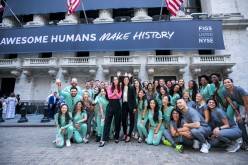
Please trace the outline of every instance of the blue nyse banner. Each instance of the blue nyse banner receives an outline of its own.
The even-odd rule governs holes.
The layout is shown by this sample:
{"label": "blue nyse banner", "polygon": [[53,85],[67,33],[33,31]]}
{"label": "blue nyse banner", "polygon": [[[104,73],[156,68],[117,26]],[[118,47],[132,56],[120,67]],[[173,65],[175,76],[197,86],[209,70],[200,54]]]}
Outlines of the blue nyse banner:
{"label": "blue nyse banner", "polygon": [[64,52],[87,51],[113,51],[146,50],[183,50],[216,49],[224,49],[222,29],[222,25],[221,21],[205,20],[203,21],[195,20],[189,21],[174,21],[152,22],[134,23],[130,22],[126,23],[96,24],[83,24],[63,26],[50,26],[34,28],[23,28],[1,29],[0,32],[0,54],[19,53],[48,52]]}
{"label": "blue nyse banner", "polygon": [[[17,15],[38,14],[54,13],[61,12],[67,12],[66,4],[67,0],[8,0],[7,2],[9,6],[14,12]],[[150,8],[161,7],[161,5],[166,6],[164,2],[164,0],[80,0],[83,2],[85,11],[86,10],[90,10],[107,9],[130,8]],[[4,16],[12,16],[13,14],[8,7],[6,7],[4,12]],[[82,2],[77,9],[77,11],[82,10]]]}

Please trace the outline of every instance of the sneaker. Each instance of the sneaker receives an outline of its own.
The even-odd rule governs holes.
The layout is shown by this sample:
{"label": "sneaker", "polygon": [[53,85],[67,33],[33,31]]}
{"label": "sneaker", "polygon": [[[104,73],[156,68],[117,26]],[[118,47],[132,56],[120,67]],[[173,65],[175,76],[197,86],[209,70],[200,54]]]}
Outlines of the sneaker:
{"label": "sneaker", "polygon": [[70,139],[67,139],[66,142],[66,146],[68,147],[72,146],[71,145]]}
{"label": "sneaker", "polygon": [[147,143],[147,138],[145,138],[145,142]]}
{"label": "sneaker", "polygon": [[175,150],[181,153],[183,153],[183,145],[176,145]]}
{"label": "sneaker", "polygon": [[139,136],[138,143],[142,143],[143,139],[140,137]]}
{"label": "sneaker", "polygon": [[225,150],[228,152],[235,152],[240,148],[240,144],[238,143],[236,143],[231,145]]}
{"label": "sneaker", "polygon": [[197,140],[192,140],[194,141],[193,148],[195,149],[199,149],[200,148],[199,145],[199,141]]}
{"label": "sneaker", "polygon": [[209,152],[209,148],[208,143],[203,143],[201,148],[200,151],[200,152],[204,153],[208,153]]}
{"label": "sneaker", "polygon": [[168,140],[164,140],[163,143],[165,145],[171,147],[172,145]]}
{"label": "sneaker", "polygon": [[55,143],[56,143],[56,139],[52,142]]}
{"label": "sneaker", "polygon": [[137,139],[138,139],[138,133],[136,131],[134,138]]}
{"label": "sneaker", "polygon": [[88,143],[90,141],[88,139],[84,137],[83,140],[84,143]]}

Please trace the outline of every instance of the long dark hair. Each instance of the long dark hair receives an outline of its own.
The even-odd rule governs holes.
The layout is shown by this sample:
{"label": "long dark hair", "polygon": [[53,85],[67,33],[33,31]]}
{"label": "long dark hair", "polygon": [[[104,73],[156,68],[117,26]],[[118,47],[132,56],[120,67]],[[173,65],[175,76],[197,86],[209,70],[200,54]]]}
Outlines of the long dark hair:
{"label": "long dark hair", "polygon": [[178,84],[173,84],[170,89],[169,91],[169,95],[173,96],[174,94],[174,88],[177,86],[179,86],[179,91],[177,92],[180,96],[181,98],[182,96],[182,89],[180,85]]}
{"label": "long dark hair", "polygon": [[61,111],[63,106],[66,106],[67,108],[67,112],[65,114],[65,120],[66,124],[69,124],[69,122],[71,119],[71,118],[68,111],[69,109],[68,105],[67,104],[63,104],[62,106],[61,104],[58,114],[58,123],[60,128],[61,126],[61,119],[62,111]]}
{"label": "long dark hair", "polygon": [[102,88],[101,91],[103,89],[104,90],[106,94],[105,97],[108,102],[109,100],[107,90],[106,88]]}
{"label": "long dark hair", "polygon": [[[170,104],[171,99],[169,95],[167,94],[163,97],[167,97],[168,98],[168,102],[167,106],[171,106],[171,102]],[[161,109],[162,115],[164,115],[163,106],[162,104]]]}
{"label": "long dark hair", "polygon": [[162,101],[162,92],[161,94],[160,90],[162,87],[165,91],[165,95],[169,94],[168,93],[167,88],[165,86],[161,86],[159,89],[159,97]]}
{"label": "long dark hair", "polygon": [[149,109],[151,109],[150,104],[151,101],[154,101],[155,102],[154,113],[153,118],[154,122],[158,122],[159,121],[158,116],[159,118],[159,109],[157,101],[155,99],[151,99],[149,102]]}
{"label": "long dark hair", "polygon": [[[138,92],[142,91],[144,94],[144,96],[142,98],[142,109],[144,109],[144,104],[145,100],[147,100],[146,94],[144,89],[142,89]],[[138,95],[138,106],[140,102],[140,97]]]}
{"label": "long dark hair", "polygon": [[114,78],[117,78],[118,80],[117,88],[118,90],[118,94],[120,91],[120,82],[118,77],[116,76],[114,76],[112,80],[111,89],[113,93],[115,88],[114,81],[113,83]]}
{"label": "long dark hair", "polygon": [[215,102],[215,108],[218,107],[218,102],[214,99],[210,99],[212,98],[208,99],[206,103],[207,103],[207,107],[210,115],[209,114],[210,118],[211,121],[211,115],[212,111],[211,110],[208,106],[208,102],[211,100]]}
{"label": "long dark hair", "polygon": [[96,94],[94,94],[94,101],[99,94],[100,94],[101,88],[97,87],[93,88],[98,90],[98,93]]}
{"label": "long dark hair", "polygon": [[81,114],[83,110],[83,105],[81,101],[80,101],[76,102],[76,103],[73,110],[72,115],[73,119],[76,114],[77,112],[77,106],[80,102],[82,105],[81,110]]}
{"label": "long dark hair", "polygon": [[[188,81],[193,83],[192,93],[192,97],[191,95],[193,101],[196,102],[196,95],[198,92],[198,87],[197,83],[193,80]],[[190,94],[190,93],[189,92],[189,94]]]}
{"label": "long dark hair", "polygon": [[173,112],[176,111],[179,115],[178,124],[177,122],[177,127],[178,129],[181,125],[181,122],[183,117],[182,116],[182,112],[178,109],[176,109],[174,108],[171,113],[170,118],[171,121],[174,120],[173,117]]}

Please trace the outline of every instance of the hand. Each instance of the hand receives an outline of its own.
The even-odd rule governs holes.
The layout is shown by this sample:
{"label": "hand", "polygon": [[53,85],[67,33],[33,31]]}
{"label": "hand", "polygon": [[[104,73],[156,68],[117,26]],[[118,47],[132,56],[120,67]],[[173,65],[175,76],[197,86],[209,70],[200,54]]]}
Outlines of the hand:
{"label": "hand", "polygon": [[153,139],[156,140],[157,136],[157,134],[154,134],[154,135]]}
{"label": "hand", "polygon": [[144,120],[141,120],[141,123],[144,127]]}
{"label": "hand", "polygon": [[213,133],[213,135],[211,135],[210,140],[212,140],[216,137]]}
{"label": "hand", "polygon": [[56,140],[56,143],[59,143],[63,140],[60,138]]}
{"label": "hand", "polygon": [[78,122],[75,126],[76,126],[76,129],[79,129],[80,127]]}
{"label": "hand", "polygon": [[137,109],[134,109],[133,112],[136,113]]}
{"label": "hand", "polygon": [[219,133],[219,127],[216,127],[213,131],[214,136],[217,137],[218,137]]}
{"label": "hand", "polygon": [[236,118],[237,123],[238,122],[242,122],[243,121],[241,115],[237,115]]}
{"label": "hand", "polygon": [[117,95],[118,94],[118,90],[114,90],[114,94]]}
{"label": "hand", "polygon": [[62,129],[61,132],[61,134],[65,134],[66,130],[64,129]]}

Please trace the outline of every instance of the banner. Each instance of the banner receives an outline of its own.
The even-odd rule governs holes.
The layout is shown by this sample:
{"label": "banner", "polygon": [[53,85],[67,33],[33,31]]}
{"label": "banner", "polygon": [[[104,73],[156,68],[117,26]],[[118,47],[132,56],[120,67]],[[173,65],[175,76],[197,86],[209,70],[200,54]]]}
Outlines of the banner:
{"label": "banner", "polygon": [[[67,12],[67,10],[66,6],[67,0],[8,0],[7,2],[9,6],[16,15],[40,14],[56,13],[61,12]],[[80,0],[83,2],[85,11],[86,10],[90,10],[109,9],[114,9],[135,8],[160,8],[162,3],[163,2],[163,7],[165,7],[165,3],[162,0]],[[13,15],[8,7],[7,7],[4,13],[4,16],[11,16]],[[81,11],[82,9],[82,5],[80,4],[76,11]]]}
{"label": "banner", "polygon": [[21,53],[48,52],[65,52],[88,51],[119,51],[142,50],[203,50],[224,49],[222,29],[222,22],[218,20],[192,20],[190,21],[173,21],[153,22],[131,23],[133,22],[102,24],[84,24],[61,26],[49,26],[33,28],[22,28],[0,29],[0,54]]}

